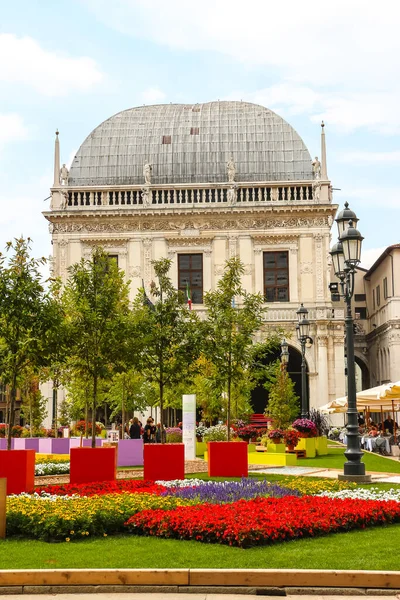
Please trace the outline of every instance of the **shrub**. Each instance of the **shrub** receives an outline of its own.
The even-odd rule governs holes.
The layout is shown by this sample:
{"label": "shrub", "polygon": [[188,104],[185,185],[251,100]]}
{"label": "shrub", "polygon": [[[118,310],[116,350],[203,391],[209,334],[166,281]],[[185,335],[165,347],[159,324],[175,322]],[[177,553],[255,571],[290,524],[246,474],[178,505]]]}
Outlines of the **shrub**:
{"label": "shrub", "polygon": [[[74,436],[75,435],[82,435],[86,434],[86,424],[84,420],[81,420],[76,423],[73,429]],[[102,430],[102,428],[97,422],[96,424],[96,435],[100,434]],[[88,435],[92,435],[92,423],[88,421]]]}
{"label": "shrub", "polygon": [[166,428],[165,430],[166,434],[166,442],[169,443],[181,443],[182,441],[182,431],[183,430],[178,427],[174,427],[170,428]]}
{"label": "shrub", "polygon": [[[203,436],[204,442],[219,441],[227,441],[227,426],[222,424],[218,425],[209,427]],[[231,435],[235,434],[231,427]]]}
{"label": "shrub", "polygon": [[316,437],[318,434],[317,429],[315,425],[311,420],[307,419],[297,419],[292,423],[292,427],[302,434],[301,437]]}
{"label": "shrub", "polygon": [[281,429],[272,429],[267,432],[267,438],[275,443],[279,443],[282,439],[284,435],[284,431]]}
{"label": "shrub", "polygon": [[326,416],[322,414],[319,410],[315,409],[311,409],[309,415],[309,420],[313,422],[317,430],[319,436],[323,436],[328,434],[329,428],[329,424]]}
{"label": "shrub", "polygon": [[293,429],[288,429],[284,431],[284,441],[287,447],[288,446],[296,446],[298,443],[300,436],[299,432],[297,430]]}

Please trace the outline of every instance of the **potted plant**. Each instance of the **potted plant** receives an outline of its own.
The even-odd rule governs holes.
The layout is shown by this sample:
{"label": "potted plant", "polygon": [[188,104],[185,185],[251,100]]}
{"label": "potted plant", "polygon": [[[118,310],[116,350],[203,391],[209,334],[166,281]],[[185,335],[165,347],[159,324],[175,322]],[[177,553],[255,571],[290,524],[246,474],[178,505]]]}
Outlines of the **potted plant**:
{"label": "potted plant", "polygon": [[328,455],[327,442],[327,437],[329,430],[329,424],[326,416],[322,414],[319,410],[315,409],[311,409],[309,417],[314,424],[317,430],[317,436],[315,441],[316,445],[316,455]]}
{"label": "potted plant", "polygon": [[293,452],[300,438],[300,435],[298,431],[294,429],[288,429],[284,431],[284,440],[285,444],[288,449],[289,452]]}
{"label": "potted plant", "polygon": [[282,442],[284,433],[283,429],[277,428],[268,430],[265,437],[267,444],[267,448],[269,452],[281,453],[285,453],[285,446]]}
{"label": "potted plant", "polygon": [[298,431],[300,435],[299,442],[297,446],[297,449],[306,451],[306,458],[314,458],[316,455],[316,448],[315,439],[318,434],[315,424],[311,420],[307,419],[298,419],[293,422],[292,427]]}

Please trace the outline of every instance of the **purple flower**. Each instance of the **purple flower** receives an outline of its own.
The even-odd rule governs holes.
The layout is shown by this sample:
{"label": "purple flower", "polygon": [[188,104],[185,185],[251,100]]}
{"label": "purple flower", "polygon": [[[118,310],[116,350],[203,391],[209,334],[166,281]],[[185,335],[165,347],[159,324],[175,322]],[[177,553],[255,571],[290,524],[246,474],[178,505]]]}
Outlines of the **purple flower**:
{"label": "purple flower", "polygon": [[204,502],[217,504],[230,503],[242,499],[251,499],[260,496],[276,497],[293,496],[301,496],[300,492],[283,487],[275,484],[271,484],[266,480],[259,480],[252,478],[242,478],[242,481],[217,482],[209,481],[198,487],[172,488],[168,489],[161,494],[165,496],[173,495],[173,496],[189,500],[195,500],[202,504]]}

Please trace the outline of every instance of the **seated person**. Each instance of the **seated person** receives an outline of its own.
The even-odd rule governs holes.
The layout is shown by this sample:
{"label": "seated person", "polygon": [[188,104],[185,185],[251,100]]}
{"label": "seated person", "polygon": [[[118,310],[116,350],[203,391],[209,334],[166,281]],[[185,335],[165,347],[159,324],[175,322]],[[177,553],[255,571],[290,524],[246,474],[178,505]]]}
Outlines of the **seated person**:
{"label": "seated person", "polygon": [[374,426],[370,428],[368,434],[372,437],[377,437],[378,435],[378,430],[376,426]]}
{"label": "seated person", "polygon": [[384,437],[382,432],[381,431],[375,441],[377,451],[381,454],[384,455],[388,455],[388,453],[386,449],[386,441]]}
{"label": "seated person", "polygon": [[389,418],[386,418],[383,424],[383,425],[385,432],[387,431],[391,434],[395,433],[394,432],[394,427],[395,425],[397,429],[397,425],[391,417],[387,417]]}

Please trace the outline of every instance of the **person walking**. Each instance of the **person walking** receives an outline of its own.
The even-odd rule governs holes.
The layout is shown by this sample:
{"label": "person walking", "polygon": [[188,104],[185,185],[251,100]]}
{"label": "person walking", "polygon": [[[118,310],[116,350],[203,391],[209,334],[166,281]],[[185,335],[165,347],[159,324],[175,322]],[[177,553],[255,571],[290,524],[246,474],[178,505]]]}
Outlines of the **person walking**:
{"label": "person walking", "polygon": [[141,435],[141,428],[137,417],[134,417],[129,431],[130,439],[140,439]]}

